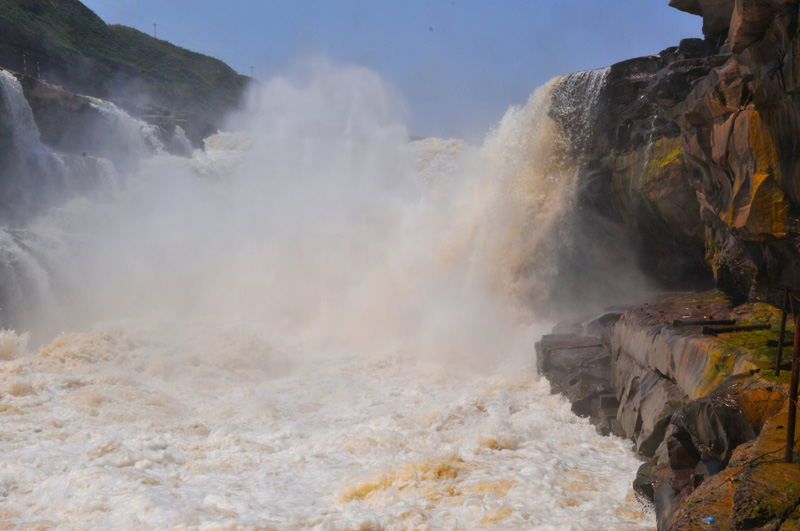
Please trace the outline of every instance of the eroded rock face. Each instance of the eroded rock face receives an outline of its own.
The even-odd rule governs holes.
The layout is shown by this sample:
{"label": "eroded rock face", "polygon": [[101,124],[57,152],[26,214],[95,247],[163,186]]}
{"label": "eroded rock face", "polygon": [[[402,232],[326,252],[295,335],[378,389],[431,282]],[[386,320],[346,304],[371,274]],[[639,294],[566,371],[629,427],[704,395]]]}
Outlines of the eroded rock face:
{"label": "eroded rock face", "polygon": [[707,36],[715,36],[727,30],[729,26],[732,13],[734,9],[734,0],[670,0],[669,5],[683,11],[703,17],[703,33]]}
{"label": "eroded rock face", "polygon": [[797,45],[797,2],[736,0],[726,45],[734,53],[695,87],[683,103],[675,108],[670,116],[680,123],[686,159],[696,171],[694,181],[706,233],[707,258],[719,286],[734,297],[769,300],[778,299],[777,288],[783,285],[797,286],[797,254],[800,220],[797,215],[800,169],[797,153],[800,140],[800,106],[791,74],[799,69],[791,52]]}
{"label": "eroded rock face", "polygon": [[[687,404],[672,417],[664,438],[651,461],[642,466],[634,483],[634,489],[655,502],[659,529],[686,529],[686,519],[697,518],[698,512],[685,509],[683,502],[696,491],[711,493],[719,489],[719,475],[729,480],[732,472],[741,471],[742,466],[752,454],[753,443],[764,427],[767,418],[775,417],[785,404],[785,397],[778,392],[761,389],[724,389]],[[736,503],[734,490],[730,484],[720,501],[726,506],[706,509],[706,514],[729,516],[741,513],[740,503]],[[746,484],[740,489],[742,482],[737,480],[737,492],[741,495],[752,492],[752,485]],[[765,442],[759,439],[755,446],[763,447]],[[758,409],[761,413],[752,415]]]}
{"label": "eroded rock face", "polygon": [[[710,44],[698,39],[686,39],[680,46],[666,50],[659,55],[629,60],[610,66],[599,112],[605,117],[594,124],[591,147],[584,146],[581,155],[588,160],[582,169],[578,198],[581,216],[578,220],[583,230],[602,246],[612,248],[617,240],[629,242],[640,268],[663,286],[671,288],[699,285],[710,282],[711,274],[705,262],[704,231],[696,194],[687,177],[691,171],[684,157],[679,124],[667,117],[667,111],[681,102],[699,81],[709,74],[715,65],[722,64],[724,57],[710,55],[713,50]],[[563,129],[569,127],[557,113],[552,116]],[[609,226],[608,235],[597,234],[597,226]]]}
{"label": "eroded rock face", "polygon": [[596,337],[581,336],[573,333],[546,335],[536,344],[537,358],[537,368],[540,373],[547,376],[554,392],[562,394],[572,402],[572,409],[578,415],[591,418],[594,424],[605,434],[617,431],[615,417],[618,404],[611,382],[611,355],[609,349]]}
{"label": "eroded rock face", "polygon": [[704,289],[708,278],[735,300],[759,300],[778,303],[783,285],[800,289],[800,148],[800,43],[797,0],[672,0],[673,7],[702,16],[707,40],[690,39],[657,55],[625,61],[611,66],[603,99],[603,113],[613,119],[601,120],[595,126],[580,180],[579,199],[588,231],[602,217],[632,242],[641,269],[662,286]]}
{"label": "eroded rock face", "polygon": [[776,347],[767,343],[778,336],[780,313],[765,303],[734,304],[719,292],[667,296],[656,302],[586,322],[578,319],[558,324],[559,334],[545,336],[537,346],[539,372],[551,381],[552,389],[572,401],[574,412],[590,418],[604,434],[609,431],[632,440],[638,453],[649,460],[641,467],[634,482],[635,491],[655,504],[659,531],[704,528],[702,518],[714,516],[716,529],[755,529],[775,520],[800,496],[800,466],[782,463],[787,401],[785,386],[761,376],[775,365]]}

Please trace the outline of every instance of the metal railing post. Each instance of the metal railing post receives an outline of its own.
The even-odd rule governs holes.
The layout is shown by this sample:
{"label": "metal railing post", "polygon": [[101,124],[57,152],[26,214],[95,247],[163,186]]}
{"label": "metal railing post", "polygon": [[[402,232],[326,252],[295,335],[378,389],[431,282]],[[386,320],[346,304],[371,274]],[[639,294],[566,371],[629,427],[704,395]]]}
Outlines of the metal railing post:
{"label": "metal railing post", "polygon": [[787,434],[785,454],[785,460],[788,464],[793,462],[793,456],[795,432],[797,402],[798,384],[798,378],[800,370],[798,366],[798,352],[800,349],[800,315],[794,315],[794,322],[795,329],[794,338],[794,349],[792,355],[792,370],[789,394],[789,406],[787,424]]}
{"label": "metal railing post", "polygon": [[789,298],[789,293],[788,288],[784,288],[784,295],[782,309],[782,315],[776,360],[775,371],[776,377],[780,375],[780,366],[782,361],[783,341],[784,343],[787,314]]}

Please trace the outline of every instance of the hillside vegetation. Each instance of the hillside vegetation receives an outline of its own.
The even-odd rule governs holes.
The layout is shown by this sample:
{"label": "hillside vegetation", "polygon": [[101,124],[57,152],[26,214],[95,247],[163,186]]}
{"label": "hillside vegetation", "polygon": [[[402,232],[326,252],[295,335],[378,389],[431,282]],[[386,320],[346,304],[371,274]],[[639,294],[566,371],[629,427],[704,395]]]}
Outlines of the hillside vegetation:
{"label": "hillside vegetation", "polygon": [[77,0],[0,0],[0,67],[40,76],[43,80],[63,86],[69,90],[114,100],[126,107],[148,112],[150,106],[164,107],[177,111],[187,111],[215,123],[238,103],[249,78],[239,75],[222,61],[184,49],[126,26],[108,25],[93,12]]}

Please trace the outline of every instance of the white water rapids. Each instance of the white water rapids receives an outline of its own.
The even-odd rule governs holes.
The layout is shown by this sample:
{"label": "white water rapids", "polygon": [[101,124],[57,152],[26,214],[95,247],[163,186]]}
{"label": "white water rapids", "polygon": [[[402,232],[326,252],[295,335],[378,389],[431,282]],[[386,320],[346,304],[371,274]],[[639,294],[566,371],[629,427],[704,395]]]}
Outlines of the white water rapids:
{"label": "white water rapids", "polygon": [[[556,80],[537,90],[525,107],[511,109],[480,150],[456,141],[429,139],[408,143],[394,93],[367,70],[318,65],[295,75],[274,79],[252,97],[247,110],[231,124],[243,132],[213,136],[191,160],[153,154],[104,197],[77,197],[0,238],[5,281],[13,277],[28,288],[15,292],[23,319],[16,332],[0,333],[0,529],[240,529],[393,530],[430,529],[645,530],[655,525],[634,497],[630,484],[639,464],[626,441],[602,437],[535,373],[533,344],[548,329],[536,307],[547,300],[553,248],[563,245],[575,170],[547,113]],[[604,73],[589,73],[602,84]]]}

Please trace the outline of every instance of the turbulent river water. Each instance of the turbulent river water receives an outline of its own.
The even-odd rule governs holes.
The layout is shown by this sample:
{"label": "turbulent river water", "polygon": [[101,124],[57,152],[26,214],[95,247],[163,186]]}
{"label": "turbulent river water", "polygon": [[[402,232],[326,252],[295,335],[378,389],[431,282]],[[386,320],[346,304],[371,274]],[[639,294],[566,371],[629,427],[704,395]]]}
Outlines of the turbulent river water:
{"label": "turbulent river water", "polygon": [[[549,327],[545,310],[557,247],[566,245],[575,166],[549,113],[554,86],[574,82],[577,95],[565,99],[589,114],[606,72],[598,71],[553,81],[536,91],[525,106],[511,109],[479,149],[455,140],[425,139],[409,143],[397,97],[370,71],[322,64],[270,81],[249,99],[247,112],[230,119],[233,132],[213,136],[190,160],[157,153],[109,173],[100,193],[78,193],[36,217],[0,231],[5,321],[16,329],[0,332],[0,529],[316,529],[320,530],[439,529],[641,530],[654,528],[654,518],[636,501],[630,485],[639,464],[626,441],[602,437],[536,374],[533,344]],[[153,150],[152,131],[126,118],[124,129]],[[47,151],[29,129],[18,149]],[[14,81],[4,78],[6,108],[24,104],[8,95]],[[106,104],[103,112],[122,114]]]}

